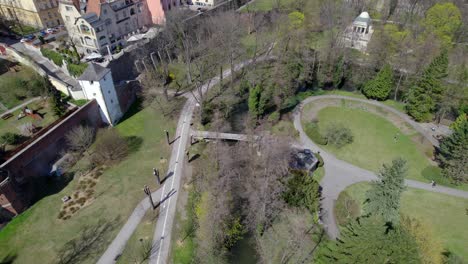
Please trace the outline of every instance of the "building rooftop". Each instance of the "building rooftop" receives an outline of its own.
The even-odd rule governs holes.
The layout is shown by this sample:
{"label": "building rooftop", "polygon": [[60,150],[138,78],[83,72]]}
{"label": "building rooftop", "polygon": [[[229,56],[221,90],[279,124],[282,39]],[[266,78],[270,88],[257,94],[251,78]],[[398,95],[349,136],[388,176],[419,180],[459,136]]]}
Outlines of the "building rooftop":
{"label": "building rooftop", "polygon": [[290,168],[297,170],[302,170],[311,171],[315,170],[318,163],[318,160],[312,152],[311,150],[307,149],[297,149],[293,150],[292,156],[289,163]]}
{"label": "building rooftop", "polygon": [[353,24],[358,25],[366,26],[370,24],[371,20],[371,19],[368,13],[367,12],[363,12],[354,20]]}
{"label": "building rooftop", "polygon": [[110,72],[110,69],[106,68],[94,63],[90,63],[86,69],[83,73],[78,79],[79,80],[92,81],[100,81],[106,74]]}

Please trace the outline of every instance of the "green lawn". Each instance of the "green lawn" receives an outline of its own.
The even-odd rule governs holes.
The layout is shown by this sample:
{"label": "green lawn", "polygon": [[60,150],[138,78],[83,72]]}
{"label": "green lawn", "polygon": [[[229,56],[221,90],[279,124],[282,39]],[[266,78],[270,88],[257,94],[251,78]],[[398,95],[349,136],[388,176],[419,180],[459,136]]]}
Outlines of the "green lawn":
{"label": "green lawn", "polygon": [[17,120],[18,115],[23,110],[19,109],[13,112],[13,116],[6,120],[0,119],[0,136],[7,132],[15,133],[17,134],[21,134],[20,126],[30,122],[38,127],[45,127],[54,122],[57,118],[53,113],[50,106],[48,99],[44,101],[40,100],[34,102],[27,105],[28,108],[32,110],[36,110],[38,114],[42,115],[43,119],[34,119],[31,117],[27,116]]}
{"label": "green lawn", "polygon": [[153,242],[153,237],[154,231],[158,217],[158,210],[154,211],[149,209],[135,231],[128,241],[122,254],[119,258],[117,262],[118,264],[137,263],[143,264],[148,262],[148,253],[151,252],[151,246]]}
{"label": "green lawn", "polygon": [[[468,209],[468,199],[465,199],[427,191],[409,188],[402,195],[401,213],[408,216],[413,217],[423,222],[431,228],[435,235],[443,244],[445,248],[468,261],[468,215],[466,210]],[[360,205],[362,211],[362,204],[365,198],[365,193],[371,186],[367,183],[358,183],[347,188],[345,192]],[[342,202],[341,195],[336,204]]]}
{"label": "green lawn", "polygon": [[[358,109],[332,106],[321,109],[318,113],[319,127],[321,132],[324,133],[325,129],[333,123],[340,123],[352,130],[354,138],[354,142],[341,148],[337,148],[330,145],[323,146],[324,149],[334,154],[339,158],[363,168],[377,172],[381,167],[383,163],[388,163],[399,156],[408,161],[408,173],[407,178],[418,180],[424,182],[428,182],[432,179],[441,179],[440,173],[425,155],[423,146],[415,143],[412,139],[415,135],[405,135],[395,126],[384,118],[374,114]],[[468,189],[467,185],[458,186],[457,188]],[[393,139],[397,135],[397,142]],[[440,184],[449,184],[439,181]]]}
{"label": "green lawn", "polygon": [[251,4],[247,5],[243,10],[244,11],[257,12],[266,12],[271,10],[274,8],[278,7],[278,2],[280,8],[288,7],[289,5],[295,1],[296,0],[253,0]]}
{"label": "green lawn", "polygon": [[[177,118],[165,118],[153,108],[147,108],[141,111],[129,110],[135,114],[129,117],[116,126],[121,135],[127,137],[133,137],[134,142],[141,140],[141,146],[120,163],[104,171],[96,185],[95,200],[88,206],[80,210],[68,220],[59,220],[57,216],[62,205],[60,198],[66,195],[70,195],[75,188],[78,180],[74,179],[60,192],[46,197],[36,203],[32,207],[9,223],[5,228],[0,231],[0,260],[9,254],[18,256],[15,263],[53,263],[68,241],[72,241],[79,245],[89,245],[79,254],[82,258],[72,263],[94,263],[117,233],[140,200],[144,198],[143,187],[146,183],[153,189],[157,188],[152,173],[152,168],[158,165],[159,158],[170,156],[170,148],[166,143],[164,129],[168,129],[173,136]],[[83,235],[85,230],[96,236],[90,238]],[[93,231],[100,228],[100,232]]]}
{"label": "green lawn", "polygon": [[[30,93],[31,93],[29,85],[35,85],[32,82],[41,77],[31,68],[19,64],[11,68],[11,70],[4,73],[0,75],[0,102],[8,108],[10,109],[17,105],[21,104],[25,100],[31,97]],[[15,64],[7,61],[5,62],[11,65]],[[16,73],[13,69],[17,69]]]}

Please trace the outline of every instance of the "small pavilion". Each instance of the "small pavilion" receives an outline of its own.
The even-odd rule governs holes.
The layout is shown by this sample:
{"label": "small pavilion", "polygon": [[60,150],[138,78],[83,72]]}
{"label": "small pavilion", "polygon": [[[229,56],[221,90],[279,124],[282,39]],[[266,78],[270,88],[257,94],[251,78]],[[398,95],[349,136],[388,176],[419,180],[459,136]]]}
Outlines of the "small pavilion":
{"label": "small pavilion", "polygon": [[369,32],[371,21],[371,19],[368,13],[366,12],[362,12],[353,22],[353,32],[363,34],[368,34]]}

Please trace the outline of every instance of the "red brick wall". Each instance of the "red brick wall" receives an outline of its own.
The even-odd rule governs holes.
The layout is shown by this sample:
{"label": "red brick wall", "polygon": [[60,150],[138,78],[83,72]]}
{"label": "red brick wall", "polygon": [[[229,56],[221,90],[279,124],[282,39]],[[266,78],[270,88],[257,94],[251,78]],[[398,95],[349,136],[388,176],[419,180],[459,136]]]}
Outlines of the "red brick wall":
{"label": "red brick wall", "polygon": [[12,204],[4,208],[16,214],[25,210],[29,204],[34,191],[34,187],[29,180],[33,177],[47,176],[50,171],[53,164],[56,160],[60,158],[60,153],[66,148],[65,137],[66,133],[72,128],[83,123],[96,127],[102,126],[103,124],[99,111],[99,107],[96,101],[93,100],[82,107],[51,129],[24,149],[8,160],[0,166],[0,169],[9,172],[10,181],[0,188],[0,205]]}

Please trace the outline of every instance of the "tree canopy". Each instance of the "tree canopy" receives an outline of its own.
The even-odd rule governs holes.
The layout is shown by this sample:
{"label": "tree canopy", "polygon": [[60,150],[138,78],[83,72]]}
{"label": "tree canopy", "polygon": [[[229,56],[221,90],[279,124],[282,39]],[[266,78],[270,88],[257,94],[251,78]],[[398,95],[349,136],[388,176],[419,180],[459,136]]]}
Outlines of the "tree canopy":
{"label": "tree canopy", "polygon": [[342,230],[340,238],[336,241],[331,241],[318,252],[315,262],[320,264],[333,263],[420,263],[417,245],[413,237],[404,229],[400,227],[389,227],[380,217],[364,217],[352,222]]}
{"label": "tree canopy", "polygon": [[457,121],[457,123],[452,134],[448,137],[442,140],[438,156],[442,166],[444,176],[445,176],[457,183],[464,183],[468,182],[468,121],[465,117]]}
{"label": "tree canopy", "polygon": [[441,41],[445,45],[449,45],[452,43],[455,32],[459,29],[462,24],[461,13],[457,6],[452,3],[449,2],[445,3],[438,3],[436,4],[428,10],[424,19],[423,23],[429,32],[433,32]]}
{"label": "tree canopy", "polygon": [[404,181],[407,169],[405,160],[400,158],[393,160],[391,164],[384,164],[378,175],[379,180],[372,183],[372,187],[367,191],[366,195],[365,210],[366,214],[371,215],[371,214],[380,216],[387,222],[398,223],[399,219],[400,198],[402,193],[405,189]]}
{"label": "tree canopy", "polygon": [[447,76],[448,62],[448,55],[447,50],[443,50],[440,55],[433,60],[424,71],[421,78],[417,81],[409,91],[407,109],[409,115],[413,117],[417,121],[427,121],[431,119],[433,113],[437,108],[437,104],[440,102],[443,90],[441,80]]}
{"label": "tree canopy", "polygon": [[365,84],[363,88],[363,92],[368,98],[380,100],[386,100],[389,95],[392,89],[393,81],[393,74],[391,66],[387,63],[378,73],[375,78],[369,81]]}

